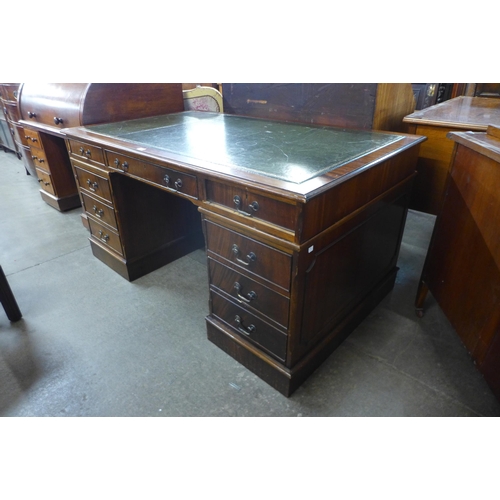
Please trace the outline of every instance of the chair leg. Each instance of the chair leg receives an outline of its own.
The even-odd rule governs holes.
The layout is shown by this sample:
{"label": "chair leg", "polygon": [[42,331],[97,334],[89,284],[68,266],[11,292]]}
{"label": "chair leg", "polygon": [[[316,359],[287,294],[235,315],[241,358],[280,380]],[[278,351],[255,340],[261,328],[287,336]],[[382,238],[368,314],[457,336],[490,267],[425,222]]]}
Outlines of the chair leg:
{"label": "chair leg", "polygon": [[0,302],[3,306],[9,320],[13,322],[21,319],[22,315],[14,296],[8,283],[5,275],[0,265]]}

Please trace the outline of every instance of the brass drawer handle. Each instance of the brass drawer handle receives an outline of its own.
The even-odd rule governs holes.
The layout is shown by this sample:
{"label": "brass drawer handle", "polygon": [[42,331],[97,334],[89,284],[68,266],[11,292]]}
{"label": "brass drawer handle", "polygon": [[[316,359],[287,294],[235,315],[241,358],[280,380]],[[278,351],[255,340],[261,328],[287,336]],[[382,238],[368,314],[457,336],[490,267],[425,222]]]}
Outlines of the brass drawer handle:
{"label": "brass drawer handle", "polygon": [[247,327],[244,326],[242,318],[238,315],[236,315],[234,320],[238,325],[238,330],[242,333],[248,336],[256,331],[256,329],[255,325],[251,324]]}
{"label": "brass drawer handle", "polygon": [[109,241],[109,235],[104,233],[101,229],[99,232],[99,236],[102,241],[106,243]]}
{"label": "brass drawer handle", "polygon": [[29,111],[28,113],[28,117],[31,118],[36,118],[36,113]]}
{"label": "brass drawer handle", "polygon": [[57,126],[58,125],[63,123],[63,119],[59,117],[54,117],[54,122]]}
{"label": "brass drawer handle", "polygon": [[89,179],[87,179],[87,184],[90,190],[94,192],[98,189],[98,184],[97,182],[93,182]]}
{"label": "brass drawer handle", "polygon": [[176,189],[179,190],[181,189],[183,184],[181,179],[177,179],[174,183]]}
{"label": "brass drawer handle", "polygon": [[249,264],[256,261],[257,257],[255,253],[251,252],[246,256],[247,261],[243,260],[236,256],[240,253],[240,251],[239,247],[235,244],[233,244],[232,248],[232,252],[236,255],[235,259],[240,263],[246,266],[247,266],[251,265]]}
{"label": "brass drawer handle", "polygon": [[243,215],[250,217],[254,214],[252,213],[255,212],[259,209],[259,205],[257,201],[253,201],[253,202],[249,204],[248,209],[251,211],[247,212],[241,209],[241,197],[237,195],[235,195],[233,199],[234,204],[235,202],[237,212]]}
{"label": "brass drawer handle", "polygon": [[103,209],[98,209],[96,205],[94,205],[93,208],[93,210],[95,214],[98,218],[102,218],[104,214],[104,213]]}
{"label": "brass drawer handle", "polygon": [[128,172],[129,165],[127,161],[125,161],[121,164],[120,160],[117,158],[115,158],[114,163],[117,168],[120,167],[120,163],[122,166],[122,170],[126,172],[127,170]]}
{"label": "brass drawer handle", "polygon": [[168,186],[170,182],[170,177],[169,175],[165,175],[163,181],[164,179],[165,184]]}
{"label": "brass drawer handle", "polygon": [[250,291],[247,295],[246,297],[242,295],[241,294],[242,289],[241,285],[237,282],[235,282],[234,285],[234,289],[236,290],[236,294],[238,298],[247,303],[249,303],[253,300],[257,299],[257,295],[254,291]]}
{"label": "brass drawer handle", "polygon": [[80,147],[79,150],[82,156],[84,155],[88,157],[89,159],[91,156],[91,150],[86,150],[82,147]]}

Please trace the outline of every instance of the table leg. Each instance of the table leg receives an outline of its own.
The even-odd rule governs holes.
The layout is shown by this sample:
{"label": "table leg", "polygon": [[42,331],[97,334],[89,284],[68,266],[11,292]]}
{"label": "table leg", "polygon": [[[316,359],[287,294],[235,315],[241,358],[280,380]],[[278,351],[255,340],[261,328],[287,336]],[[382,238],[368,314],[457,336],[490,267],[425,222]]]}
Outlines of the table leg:
{"label": "table leg", "polygon": [[9,320],[13,322],[21,319],[22,315],[14,296],[8,283],[5,275],[0,265],[0,302],[3,306]]}
{"label": "table leg", "polygon": [[429,290],[428,287],[425,282],[421,280],[419,283],[415,304],[416,313],[419,318],[423,317],[424,313],[423,305],[426,297]]}

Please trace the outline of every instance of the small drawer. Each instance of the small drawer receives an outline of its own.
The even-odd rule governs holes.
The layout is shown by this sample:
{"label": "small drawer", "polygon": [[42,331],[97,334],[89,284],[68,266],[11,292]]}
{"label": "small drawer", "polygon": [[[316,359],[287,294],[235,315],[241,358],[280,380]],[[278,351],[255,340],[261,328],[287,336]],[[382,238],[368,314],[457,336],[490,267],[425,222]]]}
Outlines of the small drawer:
{"label": "small drawer", "polygon": [[110,188],[109,179],[96,175],[96,174],[80,168],[75,165],[73,165],[77,181],[81,189],[88,191],[92,194],[100,197],[106,200],[112,204],[113,201]]}
{"label": "small drawer", "polygon": [[89,145],[78,141],[72,140],[67,141],[69,153],[81,160],[92,161],[104,166],[104,157],[103,150],[98,147]]}
{"label": "small drawer", "polygon": [[198,199],[198,193],[197,180],[196,176],[179,172],[173,169],[163,167],[151,164],[110,151],[106,151],[106,155],[107,163],[109,167],[150,182],[167,189],[193,198]]}
{"label": "small drawer", "polygon": [[275,292],[240,273],[209,258],[208,265],[210,280],[210,285],[230,296],[232,300],[251,312],[257,312],[266,316],[272,321],[275,322],[283,328],[287,329],[289,321],[289,298]]}
{"label": "small drawer", "polygon": [[231,209],[237,214],[265,221],[290,230],[294,230],[296,225],[296,205],[290,204],[247,191],[242,186],[232,186],[209,180],[206,180],[206,187],[207,201],[219,204]]}
{"label": "small drawer", "polygon": [[10,101],[17,101],[18,97],[19,89],[19,84],[11,84],[13,85],[6,84],[2,84],[1,87],[1,95],[3,99]]}
{"label": "small drawer", "polygon": [[93,237],[101,243],[105,245],[121,255],[123,255],[122,247],[120,237],[119,235],[110,229],[102,225],[94,220],[90,218],[88,220],[90,231]]}
{"label": "small drawer", "polygon": [[47,192],[53,195],[55,195],[55,191],[53,186],[52,183],[51,175],[37,168],[36,167],[36,172],[38,179],[39,184],[42,189]]}
{"label": "small drawer", "polygon": [[34,165],[39,168],[43,169],[47,171],[50,171],[48,162],[45,154],[43,150],[38,148],[32,147],[30,149],[31,158],[33,162]]}
{"label": "small drawer", "polygon": [[206,220],[206,235],[208,251],[223,258],[227,262],[245,271],[246,274],[254,275],[277,285],[286,291],[290,291],[292,256],[238,233]]}
{"label": "small drawer", "polygon": [[94,198],[82,192],[81,194],[85,210],[90,216],[98,219],[102,222],[111,226],[117,230],[118,229],[115,212],[113,208]]}
{"label": "small drawer", "polygon": [[20,119],[20,114],[17,106],[17,102],[8,102],[4,101],[4,111],[6,115],[7,119],[15,123],[18,123]]}
{"label": "small drawer", "polygon": [[40,136],[38,132],[28,128],[24,128],[24,133],[21,138],[23,144],[29,147],[37,147],[35,148],[43,149],[42,141]]}
{"label": "small drawer", "polygon": [[210,293],[211,299],[212,315],[230,327],[243,338],[257,345],[281,361],[285,361],[287,344],[287,335],[281,332],[252,314],[242,308],[238,305],[224,298],[212,290]]}

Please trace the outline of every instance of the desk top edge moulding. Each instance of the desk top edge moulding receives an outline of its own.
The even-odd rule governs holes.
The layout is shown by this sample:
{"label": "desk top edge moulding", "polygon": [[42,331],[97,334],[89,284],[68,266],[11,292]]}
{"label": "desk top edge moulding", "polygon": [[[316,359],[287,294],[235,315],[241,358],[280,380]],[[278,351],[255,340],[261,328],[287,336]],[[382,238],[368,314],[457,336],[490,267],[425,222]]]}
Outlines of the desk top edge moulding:
{"label": "desk top edge moulding", "polygon": [[419,148],[425,137],[402,133],[335,127],[314,123],[286,122],[231,113],[223,115],[198,111],[185,111],[111,124],[80,126],[62,130],[90,229],[90,245],[94,256],[130,282],[196,249],[204,247],[207,259],[209,300],[206,322],[208,339],[285,396],[290,396],[379,302],[392,289],[397,273],[397,262]]}

